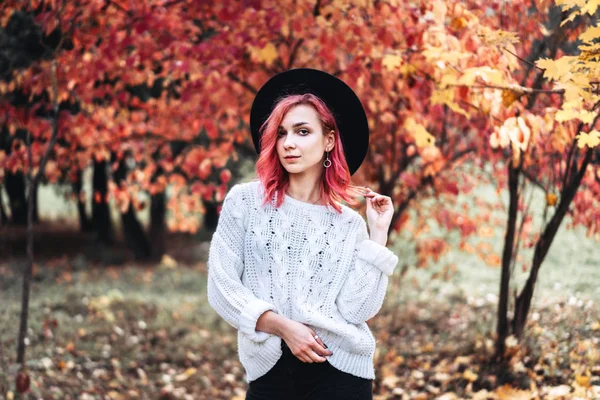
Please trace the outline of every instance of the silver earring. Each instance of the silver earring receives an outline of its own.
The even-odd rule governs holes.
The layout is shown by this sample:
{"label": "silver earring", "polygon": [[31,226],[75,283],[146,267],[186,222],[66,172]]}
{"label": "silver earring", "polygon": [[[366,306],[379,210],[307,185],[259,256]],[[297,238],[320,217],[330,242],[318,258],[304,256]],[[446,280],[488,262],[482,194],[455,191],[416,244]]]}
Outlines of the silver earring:
{"label": "silver earring", "polygon": [[326,158],[326,159],[323,164],[325,168],[329,168],[330,167],[332,163],[328,156],[328,152],[326,152],[327,157]]}

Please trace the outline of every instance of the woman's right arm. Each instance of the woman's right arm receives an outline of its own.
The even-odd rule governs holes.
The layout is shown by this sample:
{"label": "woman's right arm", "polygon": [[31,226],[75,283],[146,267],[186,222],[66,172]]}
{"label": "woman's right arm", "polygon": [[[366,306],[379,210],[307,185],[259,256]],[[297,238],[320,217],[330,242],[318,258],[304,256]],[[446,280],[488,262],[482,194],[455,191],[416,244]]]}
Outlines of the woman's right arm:
{"label": "woman's right arm", "polygon": [[244,241],[245,235],[244,220],[244,212],[247,208],[243,203],[240,185],[234,185],[224,199],[216,230],[212,237],[207,264],[208,270],[207,296],[209,304],[225,321],[248,336],[252,341],[261,342],[269,338],[269,333],[257,331],[257,321],[262,314],[269,310],[275,311],[276,309],[274,305],[255,296],[251,290],[242,284],[241,278],[244,267]]}

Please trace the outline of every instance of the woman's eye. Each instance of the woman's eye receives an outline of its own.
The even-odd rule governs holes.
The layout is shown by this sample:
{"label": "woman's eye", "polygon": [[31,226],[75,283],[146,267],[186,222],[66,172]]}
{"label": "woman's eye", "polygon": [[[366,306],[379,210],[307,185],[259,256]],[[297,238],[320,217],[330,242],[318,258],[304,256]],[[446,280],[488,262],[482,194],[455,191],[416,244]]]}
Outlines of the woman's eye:
{"label": "woman's eye", "polygon": [[306,134],[307,134],[310,132],[306,129],[300,129],[299,132],[306,132]]}

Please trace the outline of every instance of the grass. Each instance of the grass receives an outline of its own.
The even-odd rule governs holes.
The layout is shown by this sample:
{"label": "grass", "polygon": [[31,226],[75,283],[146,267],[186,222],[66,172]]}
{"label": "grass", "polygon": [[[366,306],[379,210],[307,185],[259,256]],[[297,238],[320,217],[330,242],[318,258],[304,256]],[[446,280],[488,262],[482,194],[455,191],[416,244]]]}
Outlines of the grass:
{"label": "grass", "polygon": [[[143,265],[92,262],[89,256],[92,250],[87,239],[67,229],[57,233],[41,232],[36,241],[36,265],[31,295],[27,357],[33,382],[31,398],[157,398],[240,399],[245,391],[244,372],[237,359],[234,329],[217,316],[206,302],[206,245],[197,238],[173,235],[169,242],[169,252],[179,264]],[[532,382],[526,373],[499,374],[479,356],[491,352],[501,269],[485,264],[477,253],[460,252],[458,234],[446,232],[430,221],[429,236],[446,238],[450,250],[426,268],[418,268],[412,239],[401,237],[390,246],[400,257],[400,265],[390,284],[384,307],[370,324],[378,340],[376,393],[383,398],[412,398],[420,393],[434,394],[422,382],[435,382],[438,366],[452,366],[458,368],[450,382],[436,384],[440,390],[459,393],[466,398],[482,388],[495,389],[507,382],[515,387]],[[527,346],[520,355],[527,368],[541,368],[545,385],[570,384],[579,370],[594,361],[593,352],[581,351],[581,343],[593,343],[587,347],[597,352],[598,344],[592,340],[597,334],[600,271],[598,261],[600,254],[597,244],[580,229],[568,230],[562,226],[540,271],[525,339]],[[0,359],[0,394],[13,389],[14,363],[20,306],[22,261],[5,259],[0,262],[0,342],[3,352]],[[490,226],[494,235],[486,237],[477,235],[468,240],[474,246],[486,241],[497,255],[502,251],[503,226]],[[462,378],[462,367],[455,365],[457,356],[469,357],[479,378],[470,384]],[[521,288],[528,274],[518,263],[511,292]],[[456,265],[456,272],[446,279],[431,279],[434,273],[443,271],[449,265]],[[7,237],[11,248],[17,245],[23,232],[11,231],[12,239]],[[490,198],[495,194],[484,187],[473,195]],[[494,210],[490,220],[505,218],[502,210]],[[58,204],[48,191],[44,204]],[[522,253],[524,263],[531,259],[531,249]],[[413,370],[423,371],[424,378],[414,379]],[[395,374],[397,381],[386,380],[386,374]],[[58,220],[64,217],[57,210],[53,216]],[[550,353],[552,361],[544,362]],[[406,265],[406,274],[399,273]]]}

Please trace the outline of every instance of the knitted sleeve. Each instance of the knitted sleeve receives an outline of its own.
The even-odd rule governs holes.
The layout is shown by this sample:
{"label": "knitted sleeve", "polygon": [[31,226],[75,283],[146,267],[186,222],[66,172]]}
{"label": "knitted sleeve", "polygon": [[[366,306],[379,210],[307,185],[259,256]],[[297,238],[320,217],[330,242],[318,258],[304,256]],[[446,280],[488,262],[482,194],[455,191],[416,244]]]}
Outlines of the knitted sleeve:
{"label": "knitted sleeve", "polygon": [[392,274],[399,258],[386,247],[379,244],[369,239],[366,223],[361,216],[359,224],[359,229],[351,268],[336,299],[336,304],[341,315],[349,322],[356,324],[364,322],[376,315],[383,303],[387,288],[389,278]]}
{"label": "knitted sleeve", "polygon": [[265,341],[271,334],[255,330],[258,318],[265,312],[271,310],[275,311],[274,305],[256,297],[251,290],[243,285],[241,279],[244,268],[244,240],[245,236],[244,219],[245,208],[240,184],[233,186],[224,199],[216,230],[211,240],[207,264],[208,270],[207,296],[210,305],[224,320],[255,342]]}

